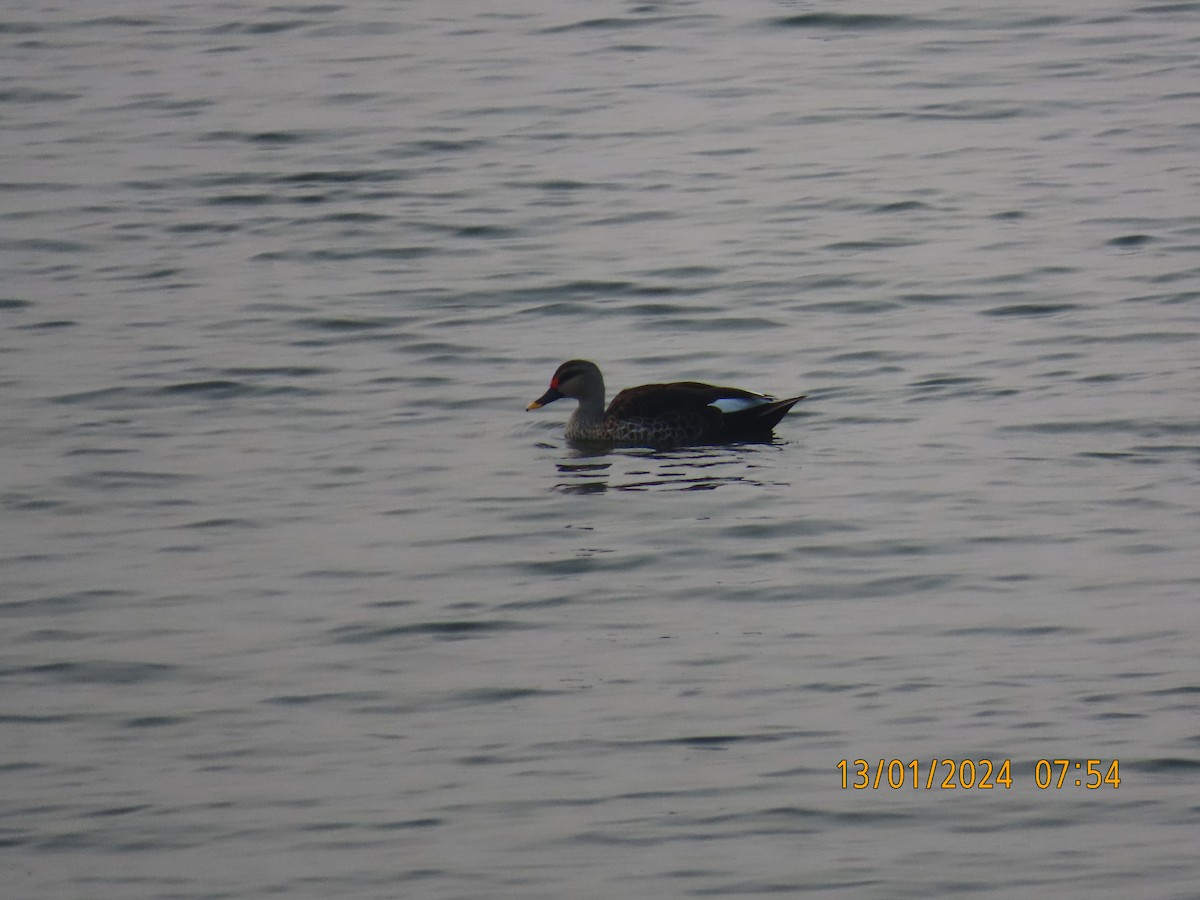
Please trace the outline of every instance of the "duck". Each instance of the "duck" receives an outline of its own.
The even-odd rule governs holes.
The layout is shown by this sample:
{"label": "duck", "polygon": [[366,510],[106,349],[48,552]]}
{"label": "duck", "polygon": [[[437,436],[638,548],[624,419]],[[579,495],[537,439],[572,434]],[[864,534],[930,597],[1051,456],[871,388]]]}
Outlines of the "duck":
{"label": "duck", "polygon": [[724,387],[692,381],[642,385],[621,390],[605,409],[605,384],[599,367],[592,361],[577,359],[562,363],[551,378],[548,390],[525,408],[534,411],[562,398],[576,399],[578,404],[565,425],[565,438],[570,441],[660,446],[715,442],[765,436],[771,433],[774,427],[805,394],[782,399],[737,388]]}

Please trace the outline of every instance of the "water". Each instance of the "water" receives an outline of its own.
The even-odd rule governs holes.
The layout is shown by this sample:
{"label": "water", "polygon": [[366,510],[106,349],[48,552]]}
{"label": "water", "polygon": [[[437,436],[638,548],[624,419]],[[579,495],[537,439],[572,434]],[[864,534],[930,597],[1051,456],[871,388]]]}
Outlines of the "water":
{"label": "water", "polygon": [[[0,539],[0,860],[14,898],[811,896],[824,897],[1194,897],[1197,877],[1200,417],[1198,4],[989,6],[533,2],[503,5],[354,3],[299,6],[10,2],[0,24],[2,519]],[[582,452],[563,443],[564,404],[525,414],[562,359],[596,358],[611,387],[685,377],[808,396],[765,443],[668,451]],[[1011,760],[1012,787],[986,790],[924,786],[932,760]],[[918,760],[920,787],[841,789],[838,763]],[[1120,787],[1078,788],[1089,759],[1119,760]],[[1060,787],[1038,788],[1038,759],[1081,761]]]}

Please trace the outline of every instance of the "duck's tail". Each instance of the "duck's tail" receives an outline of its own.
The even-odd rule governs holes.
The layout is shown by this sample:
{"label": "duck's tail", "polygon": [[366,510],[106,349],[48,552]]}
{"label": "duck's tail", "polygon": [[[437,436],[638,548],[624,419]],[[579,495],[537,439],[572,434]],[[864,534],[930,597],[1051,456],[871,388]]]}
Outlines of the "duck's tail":
{"label": "duck's tail", "polygon": [[722,424],[725,434],[751,434],[769,432],[785,416],[796,403],[805,398],[806,394],[790,398],[773,400],[744,409],[725,413]]}

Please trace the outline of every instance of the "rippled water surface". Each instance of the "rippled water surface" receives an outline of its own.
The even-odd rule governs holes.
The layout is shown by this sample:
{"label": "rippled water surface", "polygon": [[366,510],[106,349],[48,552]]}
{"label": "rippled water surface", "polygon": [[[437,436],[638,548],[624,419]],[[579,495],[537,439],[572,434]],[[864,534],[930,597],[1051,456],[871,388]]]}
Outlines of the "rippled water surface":
{"label": "rippled water surface", "polygon": [[[60,6],[17,1],[0,14],[0,386],[0,730],[0,860],[14,898],[574,898],[739,896],[1193,898],[1200,805],[1200,414],[1200,3],[901,4],[544,2],[275,5],[93,2]],[[611,386],[694,378],[806,398],[765,442],[661,451],[570,447],[561,437],[569,400],[526,414],[559,361],[595,358]],[[1011,787],[950,788],[934,760],[1010,761]],[[838,761],[862,758],[879,786],[843,790]],[[1121,780],[1085,788],[1089,758]]]}

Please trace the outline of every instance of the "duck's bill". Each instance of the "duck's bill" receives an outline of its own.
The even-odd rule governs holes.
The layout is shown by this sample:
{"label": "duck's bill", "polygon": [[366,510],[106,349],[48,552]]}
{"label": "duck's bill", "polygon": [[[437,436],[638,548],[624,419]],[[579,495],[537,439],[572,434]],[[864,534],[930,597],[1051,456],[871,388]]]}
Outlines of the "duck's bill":
{"label": "duck's bill", "polygon": [[565,396],[555,389],[551,387],[546,393],[536,400],[532,402],[526,407],[527,411],[539,409],[547,404]]}

